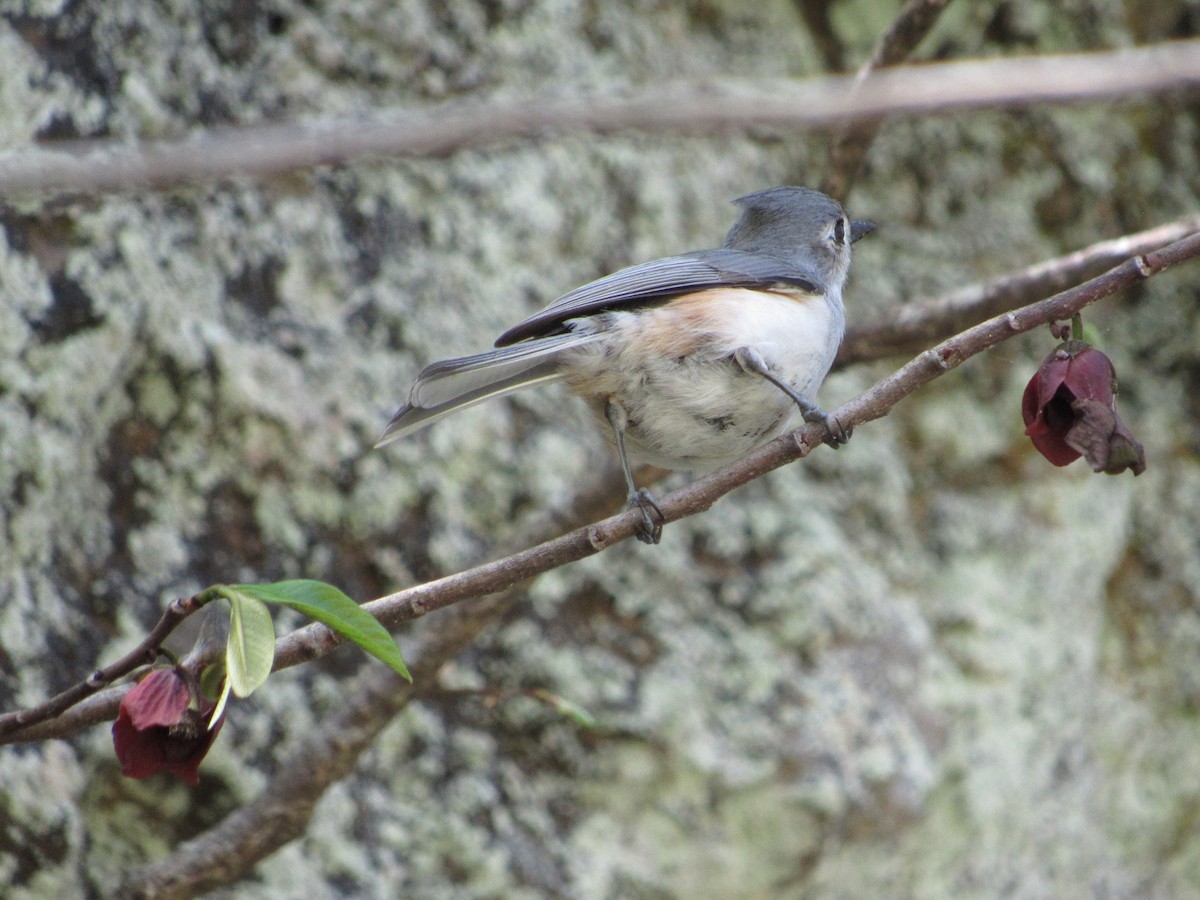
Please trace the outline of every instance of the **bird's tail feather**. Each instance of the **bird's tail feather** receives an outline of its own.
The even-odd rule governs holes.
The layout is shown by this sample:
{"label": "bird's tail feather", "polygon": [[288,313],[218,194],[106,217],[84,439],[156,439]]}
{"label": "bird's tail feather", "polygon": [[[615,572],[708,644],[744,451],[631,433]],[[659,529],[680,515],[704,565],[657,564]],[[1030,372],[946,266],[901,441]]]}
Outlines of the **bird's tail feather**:
{"label": "bird's tail feather", "polygon": [[565,350],[577,347],[593,339],[595,334],[568,333],[536,339],[470,356],[436,362],[428,366],[419,373],[406,402],[396,413],[376,444],[376,448],[405,436],[455,411],[535,384],[556,380],[561,377],[556,367],[558,355]]}

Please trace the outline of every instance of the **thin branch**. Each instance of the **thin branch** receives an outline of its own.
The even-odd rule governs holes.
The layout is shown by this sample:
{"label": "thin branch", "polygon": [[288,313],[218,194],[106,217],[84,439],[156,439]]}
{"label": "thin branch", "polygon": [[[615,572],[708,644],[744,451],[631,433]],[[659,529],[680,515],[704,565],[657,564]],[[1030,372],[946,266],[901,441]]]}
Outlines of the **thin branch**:
{"label": "thin branch", "polygon": [[[859,89],[877,70],[897,65],[908,57],[933,26],[951,0],[909,0],[888,29],[880,38],[871,55],[856,74],[853,89]],[[829,170],[821,187],[822,191],[844,202],[860,172],[868,149],[878,130],[881,118],[862,118],[845,123],[832,140]]]}
{"label": "thin branch", "polygon": [[832,4],[827,0],[793,0],[793,4],[804,21],[823,60],[825,69],[836,72],[844,69],[844,48],[834,31],[830,14]]}
{"label": "thin branch", "polygon": [[122,683],[103,690],[87,698],[54,717],[5,734],[0,740],[0,745],[37,742],[45,740],[66,738],[90,727],[112,721],[117,717],[120,701],[134,685],[127,683]]}
{"label": "thin branch", "polygon": [[[116,717],[121,699],[132,688],[132,684],[121,684],[102,691],[87,698],[51,719],[27,726],[0,736],[0,746],[11,743],[22,743],[67,737],[90,727],[110,721]],[[572,497],[569,507],[555,511],[545,526],[547,533],[556,533],[578,527],[601,516],[613,506],[613,499],[624,486],[615,470],[611,479],[602,479],[591,488]],[[185,666],[196,672],[216,660],[222,651],[220,646],[201,646],[197,644],[184,661]],[[164,639],[169,631],[160,622],[151,634],[139,644],[139,649],[160,636]]]}
{"label": "thin branch", "polygon": [[157,623],[134,649],[113,663],[95,671],[84,680],[45,702],[29,708],[0,715],[0,745],[7,736],[21,732],[30,733],[31,726],[59,717],[67,710],[138,668],[154,662],[158,655],[158,649],[169,634],[186,618],[204,606],[207,600],[199,595],[184,599],[176,599],[169,604]]}
{"label": "thin branch", "polygon": [[886,69],[858,85],[854,77],[829,77],[800,81],[683,81],[628,90],[613,96],[571,97],[549,94],[485,102],[449,103],[372,118],[253,126],[215,130],[188,139],[133,143],[105,140],[63,142],[0,153],[0,196],[127,190],[242,176],[268,176],[319,165],[341,164],[368,157],[430,157],[522,138],[540,138],[548,134],[632,131],[711,133],[764,125],[792,128],[822,126],[881,115],[1103,99],[1192,88],[1200,84],[1200,39],[1098,53],[981,60]]}
{"label": "thin branch", "polygon": [[952,0],[910,0],[900,11],[887,31],[880,37],[869,59],[859,72],[860,79],[874,70],[895,65],[905,60],[928,33]]}
{"label": "thin branch", "polygon": [[1200,230],[1200,214],[1193,214],[1144,231],[1097,243],[1069,254],[1041,262],[999,278],[966,287],[925,303],[899,306],[872,322],[849,327],[837,357],[836,368],[895,355],[914,352],[986,318],[1023,305],[1091,277],[1125,259],[1157,249]]}
{"label": "thin branch", "polygon": [[[1065,321],[1082,308],[1200,253],[1200,234],[1193,234],[1162,248],[1131,259],[1095,278],[1046,299],[987,320],[918,355],[912,361],[833,413],[845,428],[855,427],[886,415],[895,404],[927,382],[1002,341],[1054,321]],[[638,510],[629,510],[502,559],[380,598],[364,606],[389,629],[461,600],[500,591],[523,580],[596,553],[633,535],[641,519]],[[809,425],[765,445],[743,459],[718,470],[657,500],[667,524],[709,509],[720,497],[776,468],[808,455],[826,436],[822,425]],[[285,668],[323,655],[343,640],[324,625],[314,622],[277,642],[276,667]]]}

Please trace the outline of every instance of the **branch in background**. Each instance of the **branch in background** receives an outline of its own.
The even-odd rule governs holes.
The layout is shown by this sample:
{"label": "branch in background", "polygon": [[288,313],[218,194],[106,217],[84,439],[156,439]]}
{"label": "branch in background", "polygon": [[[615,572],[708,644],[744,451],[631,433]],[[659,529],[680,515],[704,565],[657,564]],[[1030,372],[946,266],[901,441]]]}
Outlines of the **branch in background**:
{"label": "branch in background", "polygon": [[830,77],[799,81],[688,81],[645,87],[608,97],[566,98],[558,95],[439,105],[373,118],[255,126],[210,131],[189,139],[132,144],[108,140],[62,142],[0,154],[0,197],[69,192],[100,192],[147,188],[241,176],[269,176],[318,165],[341,164],[368,157],[428,157],[553,133],[638,131],[708,133],[758,126],[811,127],[894,114],[1102,99],[1200,86],[1200,39],[1106,52],[930,64],[879,71],[859,85],[854,77]]}
{"label": "branch in background", "polygon": [[[894,66],[906,59],[933,26],[951,0],[909,0],[877,43],[871,55],[861,67],[855,77],[853,90],[859,89],[876,70]],[[845,203],[853,186],[859,175],[869,147],[877,132],[881,120],[877,118],[864,118],[847,122],[832,139],[829,170],[820,190]]]}
{"label": "branch in background", "polygon": [[[992,312],[1000,312],[1113,261],[1144,253],[1150,261],[1143,271],[1130,261],[1100,277],[992,322],[1020,319],[1022,332],[1050,321],[1070,318],[1076,307],[1047,318],[1040,312],[1062,296],[1072,302],[1098,282],[1105,290],[1077,308],[1130,285],[1198,252],[1200,216],[1192,216],[1140,233],[1105,242],[1035,266],[1007,278],[972,287],[930,303],[889,314],[884,321],[850,330],[837,361],[839,366],[884,357],[914,346],[920,347]],[[455,603],[504,590],[525,579],[598,552],[632,534],[639,517],[634,510],[579,528],[510,556],[381,598],[365,605],[389,629]],[[808,453],[813,440],[820,441],[820,427],[798,430],[799,440],[779,439],[742,460],[658,501],[668,522],[703,511],[731,490]],[[0,730],[0,745],[67,736],[87,726],[114,718],[127,686],[107,690],[42,723]],[[286,668],[323,656],[342,643],[342,637],[316,622],[278,640],[274,669]],[[836,413],[847,428],[885,414],[891,405],[864,419],[855,410],[882,389],[882,383]],[[593,495],[579,512],[592,519],[603,503]],[[944,344],[914,359],[901,373],[949,345]],[[149,635],[125,660],[137,657],[153,638]],[[951,340],[957,343],[990,323],[985,322]],[[917,381],[891,403],[912,392],[922,381]],[[6,719],[30,714],[26,711],[7,714]],[[961,357],[981,352],[989,343]],[[1192,237],[1162,246],[1187,234]],[[189,660],[197,666],[211,660]]]}
{"label": "branch in background", "polygon": [[986,318],[1020,306],[1093,276],[1122,260],[1152,251],[1200,231],[1200,215],[1191,215],[1144,231],[1101,242],[1063,256],[1038,263],[1023,270],[980,284],[972,285],[926,303],[900,306],[873,322],[848,328],[834,366],[841,367],[894,355],[914,352]]}
{"label": "branch in background", "polygon": [[832,4],[827,0],[794,0],[794,5],[803,20],[821,55],[825,70],[833,72],[839,72],[845,69],[843,44],[835,34],[830,16]]}
{"label": "branch in background", "polygon": [[[1099,276],[1046,299],[994,317],[951,338],[924,352],[857,398],[833,411],[839,421],[855,426],[885,416],[895,404],[921,386],[973,356],[1014,336],[1054,322],[1066,321],[1087,306],[1116,292],[1132,286],[1177,264],[1200,254],[1200,232],[1145,254],[1136,256]],[[795,435],[805,435],[809,429],[804,429]]]}

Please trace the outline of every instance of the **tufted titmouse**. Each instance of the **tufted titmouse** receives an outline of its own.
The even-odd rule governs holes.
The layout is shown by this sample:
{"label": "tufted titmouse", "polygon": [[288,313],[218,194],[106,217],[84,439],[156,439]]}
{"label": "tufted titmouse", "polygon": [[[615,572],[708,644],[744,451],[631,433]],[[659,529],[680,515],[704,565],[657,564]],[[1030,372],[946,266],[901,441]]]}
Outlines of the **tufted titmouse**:
{"label": "tufted titmouse", "polygon": [[784,186],[753,193],[735,201],[743,212],[719,249],[697,251],[631,266],[574,290],[499,336],[492,351],[433,363],[420,372],[407,398],[377,442],[378,447],[412,432],[453,411],[536,383],[563,380],[611,429],[632,505],[642,510],[639,540],[658,543],[663,517],[649,491],[634,486],[630,458],[669,469],[707,470],[734,460],[783,433],[798,410],[805,421],[824,423],[834,447],[848,439],[848,433],[812,400],[830,368],[844,332],[843,290],[854,242],[874,230],[874,223],[850,220],[838,202],[810,188]]}

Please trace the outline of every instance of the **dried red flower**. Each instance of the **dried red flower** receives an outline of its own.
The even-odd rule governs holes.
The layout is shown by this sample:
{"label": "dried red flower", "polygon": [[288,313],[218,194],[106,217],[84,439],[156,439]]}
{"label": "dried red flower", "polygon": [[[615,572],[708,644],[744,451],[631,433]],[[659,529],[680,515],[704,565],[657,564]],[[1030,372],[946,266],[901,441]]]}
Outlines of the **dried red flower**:
{"label": "dried red flower", "polygon": [[194,785],[199,781],[198,768],[223,725],[223,717],[210,729],[207,721],[216,705],[202,699],[193,704],[193,690],[180,671],[174,668],[159,668],[151,671],[123,698],[112,730],[115,750],[124,776],[142,780],[161,771],[167,771]]}
{"label": "dried red flower", "polygon": [[1136,476],[1145,470],[1144,450],[1116,413],[1115,398],[1117,382],[1114,365],[1105,354],[1081,341],[1066,341],[1046,357],[1025,390],[1022,408],[1027,433],[1039,452],[1055,465],[1064,467],[1083,455],[1096,472],[1116,474],[1130,467]]}

